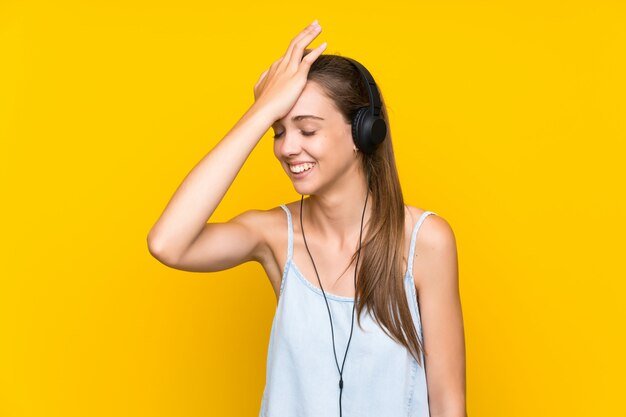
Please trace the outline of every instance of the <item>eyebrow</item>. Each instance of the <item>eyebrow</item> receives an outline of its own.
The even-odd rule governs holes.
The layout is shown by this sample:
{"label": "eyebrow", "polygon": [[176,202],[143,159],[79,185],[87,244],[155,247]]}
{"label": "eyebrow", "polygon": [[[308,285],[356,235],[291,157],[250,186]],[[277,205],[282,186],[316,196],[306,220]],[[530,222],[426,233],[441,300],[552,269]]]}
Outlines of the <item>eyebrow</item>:
{"label": "eyebrow", "polygon": [[[326,120],[323,118],[318,116],[312,115],[296,115],[291,118],[292,121],[299,121],[301,120],[311,118],[309,119]],[[280,124],[278,120],[273,124]]]}
{"label": "eyebrow", "polygon": [[298,121],[307,118],[311,118],[315,119],[324,120],[323,118],[317,116],[311,115],[298,115],[292,117],[292,121]]}

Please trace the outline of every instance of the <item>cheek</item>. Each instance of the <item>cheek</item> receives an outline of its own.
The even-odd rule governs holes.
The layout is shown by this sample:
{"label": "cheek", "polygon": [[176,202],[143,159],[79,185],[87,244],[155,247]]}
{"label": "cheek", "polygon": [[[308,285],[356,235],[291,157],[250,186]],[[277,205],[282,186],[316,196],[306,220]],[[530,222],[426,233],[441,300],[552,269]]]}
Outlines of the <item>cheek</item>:
{"label": "cheek", "polygon": [[[342,160],[351,157],[353,153],[354,142],[352,136],[351,129],[344,129],[341,133],[336,135],[332,140],[335,154],[335,157]],[[350,126],[347,127],[350,128]]]}
{"label": "cheek", "polygon": [[348,165],[352,163],[354,158],[353,145],[351,137],[347,137],[344,135],[335,135],[334,137],[326,138],[323,147],[318,151],[321,153],[314,154],[314,156],[318,155],[326,162],[327,166],[332,166],[342,171]]}
{"label": "cheek", "polygon": [[283,156],[282,153],[282,145],[283,141],[279,140],[274,140],[272,147],[273,153],[275,158],[280,162],[281,162]]}

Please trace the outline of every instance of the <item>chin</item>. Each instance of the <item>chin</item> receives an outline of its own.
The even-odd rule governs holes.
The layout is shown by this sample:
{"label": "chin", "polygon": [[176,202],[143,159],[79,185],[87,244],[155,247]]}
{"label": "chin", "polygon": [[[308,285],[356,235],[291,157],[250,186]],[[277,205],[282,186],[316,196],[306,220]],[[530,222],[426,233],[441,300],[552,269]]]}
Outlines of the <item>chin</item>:
{"label": "chin", "polygon": [[310,195],[319,194],[323,186],[319,182],[312,179],[302,180],[297,180],[291,179],[291,181],[295,191],[299,194],[304,195]]}
{"label": "chin", "polygon": [[316,193],[317,189],[314,187],[309,185],[299,184],[293,183],[294,189],[298,194],[303,195],[312,195]]}

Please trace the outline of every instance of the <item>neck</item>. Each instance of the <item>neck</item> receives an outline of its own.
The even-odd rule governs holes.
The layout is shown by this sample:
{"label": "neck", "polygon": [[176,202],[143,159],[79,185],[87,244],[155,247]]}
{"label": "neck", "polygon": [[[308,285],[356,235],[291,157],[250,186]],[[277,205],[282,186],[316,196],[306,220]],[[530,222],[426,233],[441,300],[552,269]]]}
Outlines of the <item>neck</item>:
{"label": "neck", "polygon": [[316,234],[327,245],[339,250],[344,249],[351,251],[358,249],[362,217],[363,219],[363,237],[366,231],[369,220],[373,198],[371,192],[367,198],[367,204],[364,217],[363,216],[367,188],[365,179],[359,175],[356,179],[343,187],[337,187],[322,194],[311,195],[303,201],[303,219],[306,235]]}

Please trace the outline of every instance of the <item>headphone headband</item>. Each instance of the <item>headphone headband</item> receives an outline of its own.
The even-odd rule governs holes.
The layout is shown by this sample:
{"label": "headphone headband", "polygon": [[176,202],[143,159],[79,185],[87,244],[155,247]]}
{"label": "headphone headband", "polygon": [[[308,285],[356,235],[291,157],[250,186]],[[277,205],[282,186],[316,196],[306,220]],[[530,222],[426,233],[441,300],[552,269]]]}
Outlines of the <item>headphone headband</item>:
{"label": "headphone headband", "polygon": [[357,61],[353,59],[348,57],[343,57],[352,63],[360,73],[363,79],[366,81],[367,85],[366,85],[370,101],[371,114],[378,117],[379,116],[382,105],[380,98],[380,94],[376,84],[372,76],[368,70],[361,64]]}

